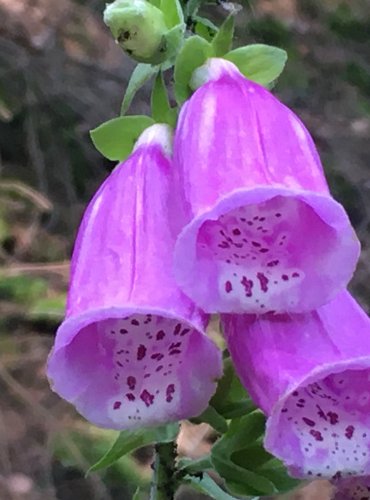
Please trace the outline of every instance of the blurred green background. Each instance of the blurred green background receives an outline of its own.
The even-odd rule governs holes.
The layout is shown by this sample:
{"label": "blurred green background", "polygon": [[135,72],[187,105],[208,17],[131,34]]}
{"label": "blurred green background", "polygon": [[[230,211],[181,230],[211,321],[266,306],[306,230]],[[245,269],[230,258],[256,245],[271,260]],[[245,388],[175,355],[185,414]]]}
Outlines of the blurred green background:
{"label": "blurred green background", "polygon": [[[104,453],[117,434],[93,428],[76,415],[73,409],[50,391],[45,376],[45,362],[57,326],[62,317],[73,241],[82,212],[93,192],[114,166],[95,151],[89,138],[89,130],[118,114],[124,90],[133,65],[114,43],[102,21],[103,0],[0,0],[0,392],[0,500],[93,500],[130,499],[138,484],[147,485],[150,479],[151,448],[146,448],[120,461],[108,471],[84,478],[86,469]],[[362,258],[350,288],[368,312],[370,308],[370,277],[369,254],[370,202],[370,0],[251,0],[243,2],[243,10],[237,17],[237,45],[256,42],[272,43],[289,51],[288,65],[275,90],[282,100],[296,111],[308,126],[320,151],[334,196],[345,206],[362,243]],[[182,455],[196,458],[206,452],[215,436],[205,424],[194,426],[185,424],[180,435],[179,450]],[[308,499],[330,498],[327,486],[321,483],[293,497]],[[218,25],[227,14],[222,6],[205,5],[204,10]],[[145,88],[135,101],[132,112],[148,113],[148,94]],[[183,491],[181,498],[200,498],[199,494]]]}

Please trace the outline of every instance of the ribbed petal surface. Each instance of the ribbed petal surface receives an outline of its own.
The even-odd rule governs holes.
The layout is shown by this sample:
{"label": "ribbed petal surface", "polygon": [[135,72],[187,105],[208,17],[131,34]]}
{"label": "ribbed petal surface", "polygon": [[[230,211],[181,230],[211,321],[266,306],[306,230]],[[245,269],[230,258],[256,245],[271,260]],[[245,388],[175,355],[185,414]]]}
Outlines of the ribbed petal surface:
{"label": "ribbed petal surface", "polygon": [[223,326],[229,349],[239,376],[255,402],[268,416],[265,443],[267,449],[286,463],[292,475],[299,477],[321,476],[330,477],[370,474],[370,319],[347,292],[341,292],[333,301],[314,312],[300,315],[268,315],[259,317],[252,315],[224,315]]}
{"label": "ribbed petal surface", "polygon": [[49,358],[48,373],[54,390],[77,407],[79,412],[96,425],[117,429],[124,429],[154,425],[197,415],[205,409],[215,389],[215,382],[222,370],[219,350],[203,331],[208,319],[175,285],[171,265],[175,239],[183,218],[172,197],[172,164],[165,149],[170,141],[169,129],[162,125],[156,125],[145,131],[131,157],[115,169],[97,192],[84,214],[74,249],[66,318],[58,330],[54,348]]}
{"label": "ribbed petal surface", "polygon": [[207,312],[261,313],[273,310],[280,312],[301,312],[314,309],[327,302],[341,289],[345,287],[352,275],[359,255],[359,244],[343,207],[330,196],[318,154],[309,133],[295,114],[277,100],[269,91],[243,77],[232,63],[218,59],[209,59],[206,68],[198,69],[211,79],[202,85],[182,108],[175,137],[174,160],[179,179],[178,186],[183,190],[178,198],[185,199],[188,221],[178,240],[175,252],[175,273],[179,284],[188,296]]}

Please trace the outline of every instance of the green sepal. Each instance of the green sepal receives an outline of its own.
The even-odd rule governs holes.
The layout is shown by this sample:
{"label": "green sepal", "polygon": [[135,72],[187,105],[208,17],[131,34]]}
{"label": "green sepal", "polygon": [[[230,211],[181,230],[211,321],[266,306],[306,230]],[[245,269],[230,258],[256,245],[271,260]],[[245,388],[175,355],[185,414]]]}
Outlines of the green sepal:
{"label": "green sepal", "polygon": [[150,126],[155,123],[153,119],[144,115],[138,116],[127,116],[115,118],[102,124],[90,132],[91,138],[97,150],[104,156],[110,160],[115,161],[123,161],[129,156],[137,140],[143,131]]}
{"label": "green sepal", "polygon": [[262,44],[254,44],[248,46],[237,48],[226,54],[224,58],[234,63],[239,69],[244,76],[253,81],[265,86],[269,86],[280,75],[284,68],[287,60],[287,53],[283,50],[279,48]]}
{"label": "green sepal", "polygon": [[214,56],[219,57],[223,56],[231,50],[232,46],[233,39],[234,33],[234,26],[235,24],[234,19],[234,15],[230,14],[224,22],[219,29],[212,42],[212,48]]}
{"label": "green sepal", "polygon": [[181,104],[191,95],[192,91],[189,85],[193,72],[207,60],[212,54],[212,49],[211,44],[199,36],[195,35],[186,40],[176,59],[174,75],[175,81],[175,94],[177,102]]}
{"label": "green sepal", "polygon": [[135,68],[130,78],[125,94],[121,107],[121,115],[125,115],[129,108],[136,94],[145,84],[148,81],[156,74],[157,74],[159,70],[158,66],[154,66],[149,64],[139,63]]}

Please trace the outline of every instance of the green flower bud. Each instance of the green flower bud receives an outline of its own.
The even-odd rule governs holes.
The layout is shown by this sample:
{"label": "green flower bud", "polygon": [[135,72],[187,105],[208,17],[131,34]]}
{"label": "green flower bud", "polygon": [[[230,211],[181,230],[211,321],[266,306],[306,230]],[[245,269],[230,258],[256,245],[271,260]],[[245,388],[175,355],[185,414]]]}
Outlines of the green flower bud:
{"label": "green flower bud", "polygon": [[164,61],[166,57],[167,44],[165,35],[167,34],[168,28],[165,23],[163,12],[145,0],[116,0],[112,3],[107,5],[104,14],[104,22],[110,29],[115,39],[122,49],[134,59],[140,62],[158,64]]}

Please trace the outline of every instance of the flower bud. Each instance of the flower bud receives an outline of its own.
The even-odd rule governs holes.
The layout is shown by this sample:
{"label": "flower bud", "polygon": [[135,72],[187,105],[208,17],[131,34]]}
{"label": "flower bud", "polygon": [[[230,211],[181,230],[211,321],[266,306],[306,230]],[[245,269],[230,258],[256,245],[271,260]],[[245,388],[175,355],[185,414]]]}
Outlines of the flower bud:
{"label": "flower bud", "polygon": [[162,11],[145,0],[117,0],[110,4],[107,4],[104,14],[104,22],[110,29],[116,41],[126,53],[139,62],[158,64],[165,59],[166,47],[166,42],[165,35],[168,31]]}

